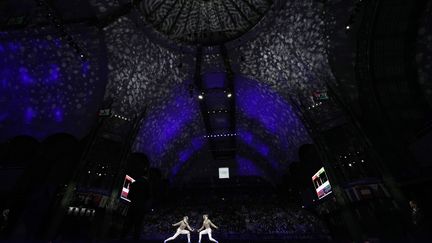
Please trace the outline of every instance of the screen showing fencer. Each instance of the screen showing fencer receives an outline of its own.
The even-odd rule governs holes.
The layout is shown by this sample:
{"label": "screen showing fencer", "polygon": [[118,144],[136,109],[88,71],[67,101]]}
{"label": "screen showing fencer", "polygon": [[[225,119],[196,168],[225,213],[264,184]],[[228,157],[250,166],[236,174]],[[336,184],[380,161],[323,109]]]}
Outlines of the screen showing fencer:
{"label": "screen showing fencer", "polygon": [[128,199],[128,195],[130,187],[131,184],[135,181],[131,176],[127,175],[126,174],[125,179],[123,185],[123,186],[121,194],[121,198],[129,202],[131,201]]}
{"label": "screen showing fencer", "polygon": [[229,168],[225,167],[221,167],[223,168],[219,168],[219,179],[229,179]]}
{"label": "screen showing fencer", "polygon": [[312,181],[314,185],[318,198],[321,199],[330,194],[332,191],[330,183],[328,180],[326,173],[324,168],[322,168],[312,177]]}

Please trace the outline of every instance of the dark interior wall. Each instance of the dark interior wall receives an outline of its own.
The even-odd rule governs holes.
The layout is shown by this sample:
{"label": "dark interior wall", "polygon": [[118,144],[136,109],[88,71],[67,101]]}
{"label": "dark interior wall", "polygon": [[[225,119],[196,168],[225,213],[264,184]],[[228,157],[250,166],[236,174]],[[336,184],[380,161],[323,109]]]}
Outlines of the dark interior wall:
{"label": "dark interior wall", "polygon": [[[432,106],[432,51],[432,47],[431,43],[432,39],[432,2],[429,1],[428,3],[424,5],[423,11],[419,14],[418,25],[419,26],[416,38],[416,46],[415,50],[416,54],[414,64],[417,68],[418,78],[418,82],[422,92],[424,95],[429,105]],[[410,142],[410,150],[420,167],[432,167],[431,158],[432,144],[432,114],[428,113],[427,117],[429,121],[424,128],[417,132]]]}
{"label": "dark interior wall", "polygon": [[402,129],[401,134],[405,139],[411,134],[422,128],[425,121],[425,114],[430,111],[425,101],[422,91],[418,84],[417,69],[415,65],[416,30],[419,29],[419,18],[424,10],[425,1],[382,1],[378,6],[378,11],[371,43],[372,57],[371,65],[373,66],[374,89],[377,101],[393,129]]}
{"label": "dark interior wall", "polygon": [[419,27],[417,32],[416,41],[416,46],[415,50],[416,52],[415,63],[418,69],[418,81],[425,96],[430,106],[432,106],[432,64],[432,47],[431,43],[432,39],[432,2],[429,1],[424,7],[422,12],[419,15],[418,23]]}
{"label": "dark interior wall", "polygon": [[361,19],[364,9],[361,1],[350,0],[348,1],[327,1],[325,8],[327,13],[326,17],[328,37],[330,39],[329,56],[329,62],[333,73],[337,81],[340,93],[346,101],[352,108],[354,112],[358,113],[360,108],[358,102],[359,91],[355,76],[355,64],[357,40],[357,34]]}
{"label": "dark interior wall", "polygon": [[409,151],[408,146],[414,140],[418,132],[423,130],[427,125],[430,118],[430,107],[427,102],[419,82],[418,70],[415,60],[417,45],[417,31],[420,27],[419,20],[423,15],[426,1],[363,1],[360,20],[357,24],[356,35],[355,82],[358,88],[358,99],[352,107],[363,128],[384,160],[396,175],[402,175],[411,170],[417,170],[412,165],[415,159]]}

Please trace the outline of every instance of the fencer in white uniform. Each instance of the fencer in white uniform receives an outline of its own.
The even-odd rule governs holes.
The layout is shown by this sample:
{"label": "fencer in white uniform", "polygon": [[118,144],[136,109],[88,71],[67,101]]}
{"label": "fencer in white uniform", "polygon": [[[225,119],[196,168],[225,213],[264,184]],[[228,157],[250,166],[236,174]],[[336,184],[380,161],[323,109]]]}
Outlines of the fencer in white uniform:
{"label": "fencer in white uniform", "polygon": [[203,215],[203,223],[202,227],[198,230],[199,234],[199,243],[201,243],[202,235],[207,234],[208,234],[209,239],[210,241],[218,243],[218,241],[213,238],[212,235],[212,227],[216,229],[218,229],[218,227],[212,223],[210,219],[209,220],[208,215]]}
{"label": "fencer in white uniform", "polygon": [[191,228],[188,223],[188,218],[189,217],[185,216],[182,221],[172,225],[173,226],[179,226],[175,234],[171,237],[165,240],[164,243],[175,239],[181,234],[186,234],[188,239],[188,243],[190,243],[191,242],[190,237],[190,232],[195,230]]}

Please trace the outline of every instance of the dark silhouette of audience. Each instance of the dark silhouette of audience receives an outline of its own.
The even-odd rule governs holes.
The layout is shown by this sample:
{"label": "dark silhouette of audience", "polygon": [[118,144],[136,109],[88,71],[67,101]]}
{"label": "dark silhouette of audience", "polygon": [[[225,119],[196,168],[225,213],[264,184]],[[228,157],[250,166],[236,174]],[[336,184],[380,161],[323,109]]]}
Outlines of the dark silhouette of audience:
{"label": "dark silhouette of audience", "polygon": [[125,238],[130,231],[133,231],[133,238],[137,240],[140,236],[143,227],[143,223],[145,214],[148,208],[148,204],[150,201],[150,184],[148,176],[149,168],[149,162],[147,158],[144,154],[132,154],[131,156],[132,164],[135,164],[136,167],[140,168],[136,179],[130,186],[128,197],[130,201],[125,223],[123,229],[122,238]]}

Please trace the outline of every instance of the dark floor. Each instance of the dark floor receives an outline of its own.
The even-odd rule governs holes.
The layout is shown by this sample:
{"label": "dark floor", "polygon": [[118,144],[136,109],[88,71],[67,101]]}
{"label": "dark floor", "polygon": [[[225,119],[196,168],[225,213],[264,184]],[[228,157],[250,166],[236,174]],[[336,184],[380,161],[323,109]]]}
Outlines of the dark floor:
{"label": "dark floor", "polygon": [[[230,239],[228,240],[220,239],[216,239],[221,243],[297,243],[295,242],[304,243],[326,242],[330,242],[332,241],[320,240],[266,240],[262,239],[248,240],[242,239],[244,240],[234,240]],[[164,241],[162,240],[141,240],[139,241],[112,241],[109,243],[118,243],[122,242],[133,243],[137,242],[156,243],[161,243]],[[177,239],[173,241],[170,241],[170,243],[187,243],[187,239]],[[204,239],[203,238],[202,243],[211,243],[208,239]],[[199,241],[192,238],[191,242],[195,243]]]}
{"label": "dark floor", "polygon": [[[162,243],[164,240],[141,240],[137,241],[131,240],[120,240],[114,241],[110,240],[106,241],[88,241],[84,240],[80,241],[54,241],[50,242],[44,241],[29,242],[25,241],[1,241],[0,239],[0,243],[20,243],[24,242],[29,243],[91,243],[146,243]],[[333,241],[317,240],[261,240],[263,239],[255,240],[224,240],[218,239],[219,243],[297,243],[295,242],[302,243],[306,243],[331,242]],[[170,241],[170,243],[187,243],[187,239],[178,240]],[[212,243],[208,240],[202,240],[202,243]],[[198,242],[197,240],[193,240],[190,242],[194,243]]]}
{"label": "dark floor", "polygon": [[[221,243],[271,243],[294,243],[298,242],[305,243],[326,242],[327,241],[319,240],[313,240],[315,241],[309,240],[261,240],[263,239],[257,240],[228,240],[216,239]],[[156,243],[161,243],[164,241],[162,240],[158,241],[154,240],[155,241],[144,240],[140,240],[142,241],[119,241],[109,242],[112,243],[117,243],[124,242],[133,243],[137,242]],[[187,239],[179,240],[170,241],[170,243],[187,243],[187,242]],[[203,240],[202,243],[210,243],[210,241],[208,240]],[[196,241],[192,240],[191,242],[195,243],[199,241]]]}

